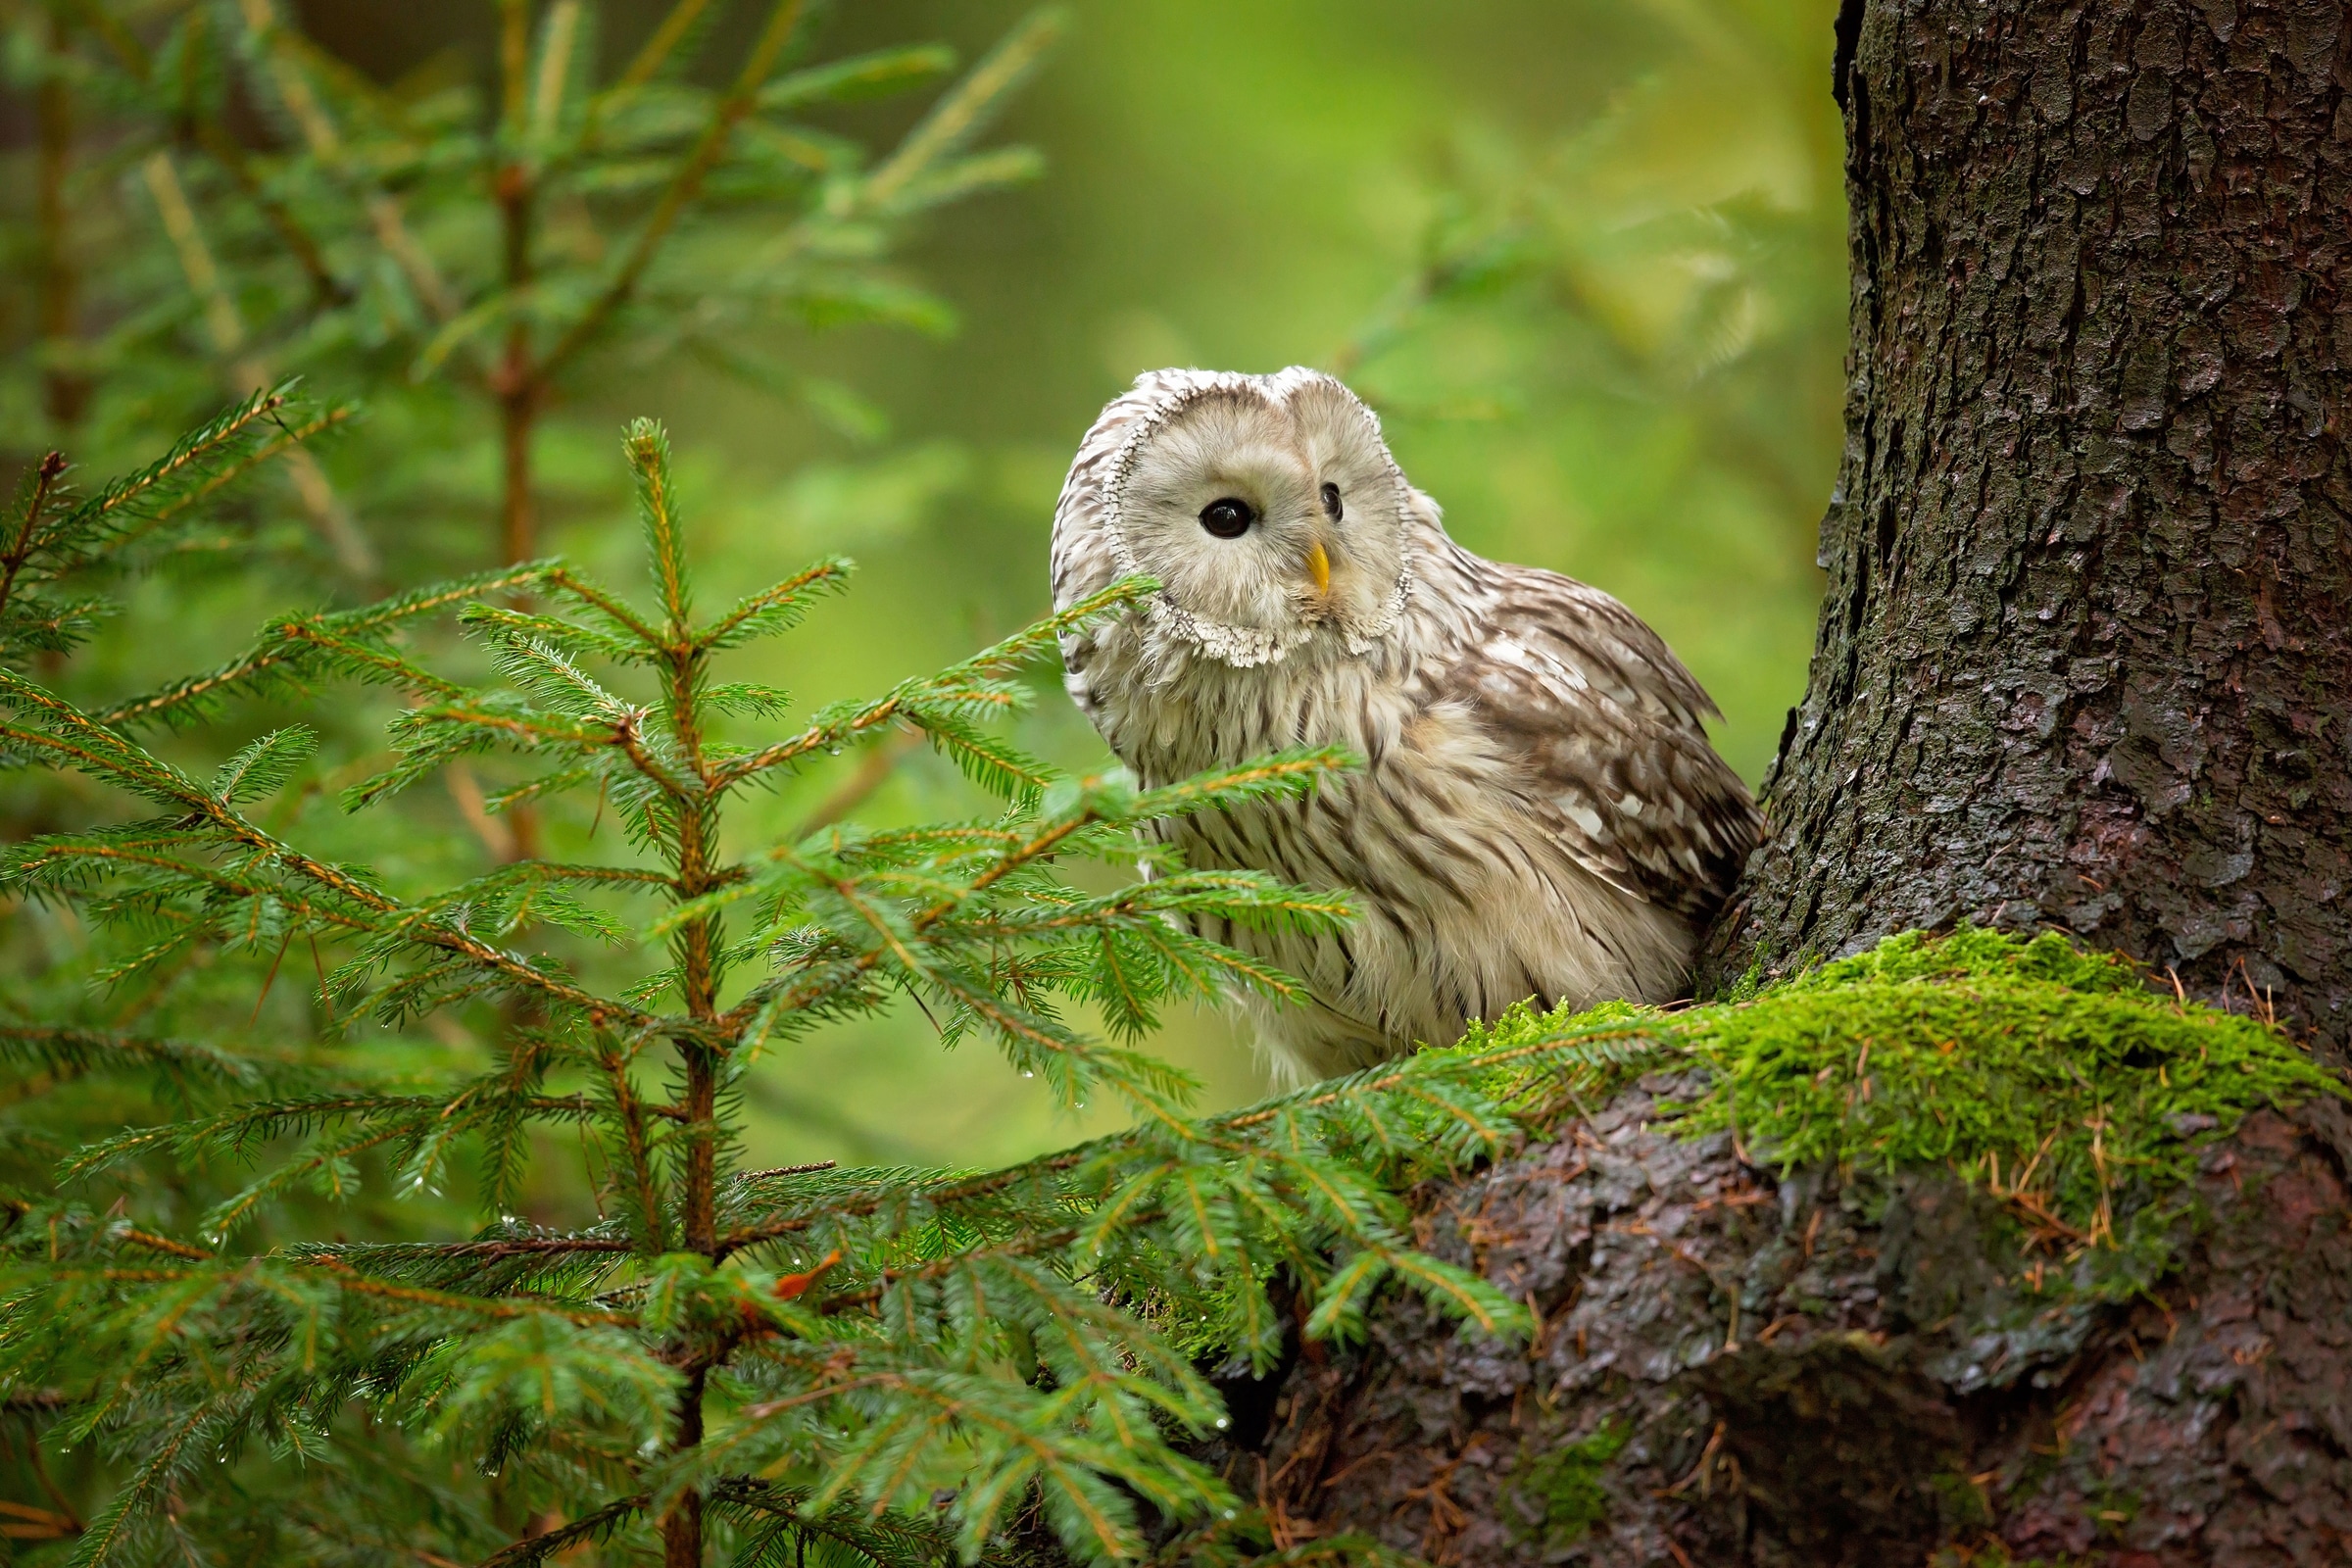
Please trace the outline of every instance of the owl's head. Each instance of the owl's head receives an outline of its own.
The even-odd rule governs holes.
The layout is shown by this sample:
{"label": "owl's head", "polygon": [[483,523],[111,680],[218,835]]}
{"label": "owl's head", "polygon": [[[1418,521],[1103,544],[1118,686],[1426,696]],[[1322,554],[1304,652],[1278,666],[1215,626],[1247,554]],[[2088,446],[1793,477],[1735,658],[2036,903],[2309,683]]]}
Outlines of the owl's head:
{"label": "owl's head", "polygon": [[1153,371],[1108,411],[1100,429],[1120,439],[1100,485],[1100,520],[1121,572],[1146,572],[1163,585],[1152,614],[1167,630],[1229,664],[1268,663],[1320,639],[1358,654],[1396,626],[1405,595],[1409,490],[1370,411],[1341,381],[1315,370],[1294,368],[1263,376],[1189,371]]}

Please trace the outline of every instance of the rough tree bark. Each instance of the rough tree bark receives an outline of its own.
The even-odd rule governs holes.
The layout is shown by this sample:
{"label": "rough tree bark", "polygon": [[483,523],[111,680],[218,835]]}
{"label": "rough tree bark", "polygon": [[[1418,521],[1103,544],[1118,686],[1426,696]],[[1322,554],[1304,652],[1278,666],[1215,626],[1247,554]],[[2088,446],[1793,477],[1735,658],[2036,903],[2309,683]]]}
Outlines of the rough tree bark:
{"label": "rough tree bark", "polygon": [[1767,791],[1776,832],[1713,947],[1716,973],[1853,949],[1879,934],[1968,919],[2012,928],[2052,924],[2178,974],[2194,995],[2241,1008],[2271,1004],[2341,1053],[2352,1029],[2352,27],[2341,0],[1915,0],[1847,4],[1839,23],[1837,87],[1847,121],[1852,295],[1846,451],[1820,550],[1831,578],[1805,701],[1792,714]]}
{"label": "rough tree bark", "polygon": [[2262,1111],[2207,1155],[2196,1194],[2214,1217],[2152,1300],[2126,1307],[2030,1298],[1985,1200],[1939,1176],[1907,1181],[1882,1212],[1817,1175],[1780,1182],[1737,1158],[1730,1137],[1685,1143],[1648,1127],[1655,1100],[1691,1092],[1688,1081],[1649,1080],[1554,1144],[1425,1196],[1423,1244],[1531,1301],[1544,1320],[1532,1348],[1464,1340],[1414,1299],[1387,1302],[1360,1351],[1300,1359],[1278,1383],[1228,1385],[1235,1436],[1213,1453],[1237,1488],[1269,1511],[1286,1545],[1349,1529],[1459,1568],[1540,1563],[1725,1568],[2300,1568],[2352,1561],[2352,1249],[2346,1235],[2352,1113],[2326,1102],[2284,1118]]}
{"label": "rough tree bark", "polygon": [[[1791,715],[1767,799],[1777,828],[1709,950],[1716,978],[1951,921],[2060,929],[2172,970],[2201,998],[2296,1021],[2341,1058],[2352,1025],[2352,467],[2344,451],[2352,364],[2352,22],[2343,0],[1848,0],[1838,25],[1837,91],[1846,115],[1853,281],[1847,454],[1821,542],[1831,580],[1806,700]],[[2352,1562],[2352,1117],[2330,1102],[2254,1118],[2207,1153],[2197,1193],[2209,1215],[2152,1299],[2132,1306],[2023,1298],[1985,1200],[1941,1177],[1909,1177],[1882,1210],[1815,1174],[1781,1180],[1718,1143],[1682,1143],[1649,1130],[1651,1104],[1690,1086],[1650,1079],[1547,1146],[1416,1196],[1427,1244],[1525,1297],[1545,1322],[1533,1348],[1466,1342],[1408,1299],[1385,1304],[1362,1350],[1301,1356],[1277,1380],[1232,1384],[1235,1428],[1212,1453],[1292,1543],[1355,1528],[1444,1563],[1859,1565],[2044,1562],[2144,1568]]]}

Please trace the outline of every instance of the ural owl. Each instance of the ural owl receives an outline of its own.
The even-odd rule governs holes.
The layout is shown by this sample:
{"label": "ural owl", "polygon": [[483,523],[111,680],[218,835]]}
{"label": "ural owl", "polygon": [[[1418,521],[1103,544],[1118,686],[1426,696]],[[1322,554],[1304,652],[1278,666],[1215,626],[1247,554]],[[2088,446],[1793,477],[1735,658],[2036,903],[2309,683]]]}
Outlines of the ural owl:
{"label": "ural owl", "polygon": [[1365,760],[1301,800],[1248,804],[1159,824],[1192,867],[1262,869],[1292,884],[1354,890],[1364,918],[1336,936],[1256,931],[1210,920],[1202,933],[1279,965],[1308,984],[1310,1005],[1255,1007],[1263,1047],[1286,1082],[1327,1076],[1440,1042],[1518,1002],[1665,1001],[1681,994],[1697,932],[1721,905],[1762,827],[1747,790],[1705,739],[1712,702],[1651,629],[1609,595],[1549,571],[1488,562],[1449,540],[1436,504],[1405,481],[1370,410],[1334,377],[1298,368],[1265,376],[1174,369],[1144,374],[1087,432],[1057,502],[1051,572],[1057,608],[1141,571],[1163,590],[1121,618],[1063,641],[1067,688],[1075,703],[1147,788],[1290,747],[1344,745]]}

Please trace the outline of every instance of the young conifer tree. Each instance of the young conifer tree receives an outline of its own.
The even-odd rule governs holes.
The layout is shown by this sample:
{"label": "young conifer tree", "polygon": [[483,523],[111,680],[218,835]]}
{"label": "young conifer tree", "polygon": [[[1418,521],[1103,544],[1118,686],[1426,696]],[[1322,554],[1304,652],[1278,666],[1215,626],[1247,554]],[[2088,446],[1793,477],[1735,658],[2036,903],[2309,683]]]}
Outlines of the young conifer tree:
{"label": "young conifer tree", "polygon": [[[847,570],[826,561],[721,610],[698,607],[662,430],[628,429],[650,583],[633,595],[548,560],[270,625],[243,655],[208,672],[92,710],[43,686],[39,662],[88,624],[121,553],[160,545],[315,423],[276,393],[256,396],[128,477],[78,500],[54,457],[27,483],[0,558],[0,742],[15,764],[86,780],[120,808],[9,852],[0,882],[87,933],[87,957],[0,1021],[0,1052],[20,1066],[6,1119],[0,1380],[44,1500],[7,1503],[11,1531],[73,1563],[605,1561],[917,1564],[1003,1559],[1048,1539],[1078,1559],[1242,1563],[1264,1552],[1269,1527],[1184,1446],[1225,1420],[1204,1364],[1270,1370],[1294,1336],[1349,1337],[1374,1290],[1396,1280],[1481,1333],[1517,1331],[1525,1314],[1485,1280],[1415,1252],[1397,1191],[1503,1146],[1587,1069],[1650,1048],[1628,1029],[1552,1030],[1506,1053],[1444,1052],[1205,1122],[1183,1114],[1183,1078],[1133,1046],[1164,1001],[1241,986],[1287,998],[1294,982],[1195,935],[1175,915],[1327,928],[1348,906],[1244,872],[1187,870],[1134,836],[1145,819],[1311,789],[1345,759],[1304,753],[1141,792],[1121,776],[1058,778],[985,727],[1026,696],[1018,672],[1071,626],[1120,611],[1150,585],[1130,581],[946,670],[818,713],[780,738],[732,738],[722,715],[773,719],[785,694],[721,678],[728,652],[783,631]],[[1134,1111],[1132,1131],[1000,1171],[745,1167],[735,1096],[756,1060],[904,995],[923,1004],[948,1040],[980,1035],[1066,1102],[1114,1093]],[[521,861],[444,885],[331,822],[303,724],[281,725],[204,772],[173,760],[212,718],[256,696],[317,710],[352,681],[402,693],[389,760],[339,790],[352,823],[452,760],[497,750],[523,763],[497,808],[566,794],[596,799],[619,831],[619,853],[597,862]],[[886,831],[838,825],[772,847],[728,841],[732,802],[887,726],[915,729],[1005,803],[994,817]],[[242,953],[206,998],[174,997],[175,1034],[106,1008],[197,944]],[[328,1047],[254,1038],[258,1001],[297,954]],[[412,1024],[488,999],[518,1020],[485,1052],[424,1051]],[[554,1227],[512,1215],[530,1184],[570,1189],[593,1221]],[[469,682],[422,627],[454,615],[487,658],[487,679]],[[1090,892],[1060,867],[1142,856],[1151,877]],[[591,944],[643,955],[634,983],[605,985],[580,957]],[[1375,1560],[1360,1541],[1283,1547],[1273,1562]],[[1093,1040],[1063,1015],[1071,1002],[1094,1007],[1125,1045]]]}
{"label": "young conifer tree", "polygon": [[[367,405],[257,404],[250,439],[287,445],[252,475],[89,566],[116,575],[121,612],[77,652],[51,648],[24,669],[92,711],[232,646],[278,604],[353,603],[527,549],[508,525],[613,515],[626,486],[597,387],[675,365],[725,372],[774,409],[829,420],[836,435],[870,445],[888,433],[871,404],[789,362],[793,323],[877,322],[929,331],[953,324],[950,306],[912,281],[897,258],[928,213],[1036,172],[1035,154],[983,139],[1056,34],[1055,16],[1040,12],[960,74],[953,51],[928,44],[827,59],[821,3],[676,0],[632,36],[609,37],[596,0],[481,1],[496,46],[479,82],[444,56],[401,82],[377,84],[319,42],[288,0],[0,0],[0,71],[35,112],[33,146],[1,161],[0,240],[13,265],[0,277],[0,466],[30,471],[60,446],[101,473],[135,467],[220,406],[292,379]],[[86,933],[60,908],[0,905],[0,990],[19,1016],[155,1028],[239,1023],[297,1049],[323,1015],[270,979],[287,961],[275,945],[160,944],[95,999],[81,990]],[[336,826],[332,851],[435,878],[478,862],[564,853],[598,814],[485,809],[504,780],[460,762],[394,811]],[[311,779],[336,780],[381,743],[380,715],[366,700],[282,712],[256,703],[169,745],[211,760],[296,715],[319,735]],[[12,840],[105,818],[112,799],[64,774],[25,768],[0,775],[0,838]],[[428,1014],[400,1049],[461,1055],[530,1011],[523,1004]],[[906,132],[865,145],[836,127],[844,104],[922,94]],[[835,805],[856,794],[819,775],[801,788]],[[181,703],[156,716],[184,728],[201,706]],[[573,959],[601,976],[617,958],[587,950]],[[804,814],[789,797],[770,807],[784,823]],[[414,1202],[380,1223],[413,1223]]]}

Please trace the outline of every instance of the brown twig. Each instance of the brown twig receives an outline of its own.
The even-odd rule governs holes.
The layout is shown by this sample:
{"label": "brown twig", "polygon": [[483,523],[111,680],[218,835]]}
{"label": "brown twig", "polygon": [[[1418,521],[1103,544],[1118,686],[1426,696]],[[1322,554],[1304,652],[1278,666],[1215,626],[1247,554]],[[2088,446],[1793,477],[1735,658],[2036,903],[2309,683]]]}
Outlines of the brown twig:
{"label": "brown twig", "polygon": [[614,91],[633,89],[650,80],[676,48],[708,6],[709,0],[679,0],[625,69],[614,84]]}
{"label": "brown twig", "polygon": [[922,732],[910,727],[900,727],[866,753],[856,769],[838,787],[822,799],[791,833],[791,841],[798,842],[848,817],[876,794],[895,776],[900,766],[921,742]]}
{"label": "brown twig", "polygon": [[65,428],[78,423],[87,406],[93,383],[66,365],[77,332],[79,272],[70,254],[69,212],[66,191],[74,145],[73,102],[61,62],[70,41],[63,8],[51,7],[49,24],[50,69],[43,72],[36,93],[35,111],[38,142],[36,188],[36,280],[45,411],[54,427]]}
{"label": "brown twig", "polygon": [[733,1180],[742,1183],[785,1176],[816,1173],[837,1169],[837,1161],[829,1159],[809,1163],[785,1165],[753,1171],[738,1173]]}
{"label": "brown twig", "polygon": [[504,864],[519,860],[516,837],[508,824],[501,821],[489,811],[484,795],[470,768],[461,760],[452,760],[442,768],[445,787],[461,816],[494,861]]}
{"label": "brown twig", "polygon": [[[230,378],[240,392],[260,392],[274,384],[276,378],[265,356],[249,351],[246,326],[227,289],[169,153],[158,149],[143,162],[141,172],[191,290],[202,307],[208,332],[219,355],[229,364]],[[379,569],[373,550],[336,494],[316,458],[303,447],[287,442],[288,469],[303,508],[346,573],[364,585],[372,583]]]}
{"label": "brown twig", "polygon": [[33,485],[14,541],[7,549],[4,573],[0,573],[0,610],[8,604],[22,568],[29,560],[39,540],[40,524],[54,487],[67,470],[68,463],[61,453],[52,451],[45,455],[35,472]]}

